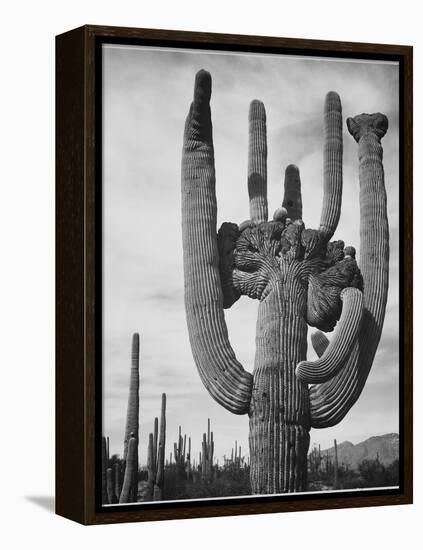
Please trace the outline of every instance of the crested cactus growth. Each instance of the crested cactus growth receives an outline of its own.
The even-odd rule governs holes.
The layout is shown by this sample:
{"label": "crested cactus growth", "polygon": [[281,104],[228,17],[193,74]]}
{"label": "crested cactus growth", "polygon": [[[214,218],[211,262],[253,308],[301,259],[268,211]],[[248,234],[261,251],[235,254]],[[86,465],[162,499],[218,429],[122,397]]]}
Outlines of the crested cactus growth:
{"label": "crested cactus growth", "polygon": [[[310,429],[332,426],[343,419],[360,395],[372,364],[382,330],[388,289],[389,240],[381,146],[380,141],[387,129],[387,119],[382,115],[362,115],[348,120],[348,129],[359,144],[360,216],[360,271],[353,247],[345,247],[343,241],[332,241],[341,213],[342,187],[342,111],[340,97],[334,92],[327,93],[324,109],[324,161],[323,204],[319,229],[306,229],[302,220],[301,184],[298,169],[290,164],[285,173],[285,196],[272,221],[268,222],[266,167],[266,117],[264,105],[256,100],[251,103],[249,118],[248,189],[250,201],[250,219],[240,225],[224,222],[217,234],[214,155],[210,103],[212,78],[205,70],[196,75],[193,101],[185,125],[182,167],[182,218],[186,315],[192,352],[202,381],[213,398],[230,412],[250,415],[250,475],[252,492],[258,494],[303,491],[307,489],[307,457]],[[243,369],[230,345],[223,311],[243,295],[259,300],[255,363],[252,375]],[[331,342],[320,332],[312,338],[319,360],[310,363],[306,358],[308,325],[325,332],[336,330]]]}

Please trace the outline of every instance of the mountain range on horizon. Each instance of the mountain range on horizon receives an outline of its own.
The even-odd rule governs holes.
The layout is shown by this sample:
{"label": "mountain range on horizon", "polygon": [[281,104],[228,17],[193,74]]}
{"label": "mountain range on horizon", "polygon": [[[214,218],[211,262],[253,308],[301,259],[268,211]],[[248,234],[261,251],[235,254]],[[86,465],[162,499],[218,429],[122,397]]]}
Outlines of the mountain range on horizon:
{"label": "mountain range on horizon", "polygon": [[[349,441],[345,441],[341,443],[337,443],[338,457],[338,464],[348,466],[350,469],[357,470],[360,463],[364,460],[373,460],[378,457],[380,462],[386,466],[390,464],[399,458],[399,433],[389,433],[383,435],[373,436],[359,443],[354,444]],[[329,455],[333,461],[335,452],[334,446],[321,451],[322,458]]]}

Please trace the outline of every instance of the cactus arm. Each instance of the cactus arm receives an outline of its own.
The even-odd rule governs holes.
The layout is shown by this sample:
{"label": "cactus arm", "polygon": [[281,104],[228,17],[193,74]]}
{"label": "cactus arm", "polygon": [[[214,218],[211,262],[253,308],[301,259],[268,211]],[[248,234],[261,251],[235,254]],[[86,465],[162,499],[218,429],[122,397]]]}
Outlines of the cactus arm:
{"label": "cactus arm", "polygon": [[311,341],[313,348],[315,352],[319,358],[322,356],[329,344],[329,340],[328,339],[323,332],[319,331],[316,331],[311,334]]}
{"label": "cactus arm", "polygon": [[250,104],[249,113],[249,138],[248,161],[248,189],[250,204],[250,218],[253,223],[258,224],[267,221],[268,217],[267,190],[267,146],[266,123],[266,115],[265,108],[262,102],[254,99]]}
{"label": "cactus arm", "polygon": [[138,466],[136,461],[137,457],[138,443],[135,437],[130,437],[128,444],[128,448],[125,472],[123,484],[122,489],[119,500],[119,503],[127,503],[132,501],[133,488],[133,484],[134,478],[137,472]]}
{"label": "cactus arm", "polygon": [[324,187],[324,195],[319,230],[329,242],[335,231],[339,221],[341,210],[343,177],[342,168],[343,145],[342,130],[342,110],[340,97],[337,93],[332,91],[326,95],[324,110]]}
{"label": "cactus arm", "polygon": [[358,340],[345,367],[331,380],[323,384],[310,386],[310,410],[312,426],[316,428],[330,427],[340,422],[359,397],[369,374],[381,335],[385,313],[389,280],[389,233],[383,165],[383,150],[380,142],[388,127],[388,122],[385,116],[378,113],[373,115],[364,114],[348,120],[348,129],[358,143],[360,192],[360,238],[361,242],[360,267],[364,283],[364,314]]}
{"label": "cactus arm", "polygon": [[294,221],[297,219],[302,219],[302,205],[301,184],[299,170],[297,166],[291,164],[287,166],[285,171],[284,186],[284,196],[282,205],[287,211],[287,217]]}
{"label": "cactus arm", "polygon": [[350,354],[358,336],[362,318],[363,310],[363,294],[358,288],[346,288],[341,293],[341,299],[343,303],[342,313],[336,329],[334,337],[322,356],[317,361],[301,361],[296,368],[296,375],[303,381],[309,383],[322,383],[331,379],[344,366],[346,361]]}
{"label": "cactus arm", "polygon": [[128,399],[126,425],[125,430],[123,459],[126,461],[128,449],[128,442],[132,433],[138,443],[139,433],[139,333],[134,333],[132,340],[131,364],[129,394]]}
{"label": "cactus arm", "polygon": [[223,309],[223,299],[219,271],[219,261],[216,237],[216,209],[214,155],[213,147],[211,115],[209,102],[211,93],[211,76],[205,71],[199,71],[196,77],[194,97],[185,126],[182,167],[182,223],[185,287],[185,305],[189,336],[195,362],[204,385],[214,399],[228,410],[236,414],[248,413],[251,394],[252,377],[237,360],[229,342]]}

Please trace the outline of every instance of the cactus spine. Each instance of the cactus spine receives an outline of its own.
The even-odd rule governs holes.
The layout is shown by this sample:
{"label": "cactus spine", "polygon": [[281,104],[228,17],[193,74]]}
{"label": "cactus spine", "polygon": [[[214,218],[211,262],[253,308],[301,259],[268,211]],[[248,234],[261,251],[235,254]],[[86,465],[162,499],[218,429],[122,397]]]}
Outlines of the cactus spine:
{"label": "cactus spine", "polygon": [[[359,397],[374,358],[383,324],[388,283],[389,238],[380,140],[386,131],[387,121],[383,115],[363,115],[348,120],[349,130],[359,144],[361,239],[361,274],[356,262],[354,249],[339,241],[330,242],[340,218],[342,194],[342,114],[340,97],[334,92],[327,93],[324,109],[324,197],[319,229],[306,229],[302,220],[301,185],[298,170],[290,165],[285,174],[285,197],[272,222],[267,222],[266,145],[266,119],[264,105],[255,99],[250,106],[249,123],[248,187],[251,219],[240,225],[223,223],[216,240],[216,208],[214,155],[210,106],[211,77],[205,70],[196,75],[193,100],[185,126],[182,167],[182,217],[186,314],[192,352],[202,381],[212,397],[232,413],[250,415],[250,475],[252,492],[259,494],[302,491],[307,487],[307,459],[310,427],[328,427],[340,421]],[[237,360],[229,342],[223,309],[232,305],[242,294],[259,300],[254,370],[251,376]],[[331,346],[320,337],[316,378],[306,357],[308,324],[326,332],[336,329]],[[205,469],[205,447],[208,441],[203,437],[202,464]],[[317,382],[309,388],[308,379]]]}

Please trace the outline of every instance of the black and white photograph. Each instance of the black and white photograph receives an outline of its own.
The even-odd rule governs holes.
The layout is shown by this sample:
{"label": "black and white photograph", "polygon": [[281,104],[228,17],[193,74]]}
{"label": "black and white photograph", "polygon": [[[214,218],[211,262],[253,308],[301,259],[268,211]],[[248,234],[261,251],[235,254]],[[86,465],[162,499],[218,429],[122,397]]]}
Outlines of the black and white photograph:
{"label": "black and white photograph", "polygon": [[401,235],[400,202],[400,72],[398,61],[349,57],[230,51],[106,43],[101,48],[102,185],[101,478],[101,507],[158,502],[247,499],[280,495],[338,493],[361,494],[371,491],[390,491],[400,486],[400,325]]}

